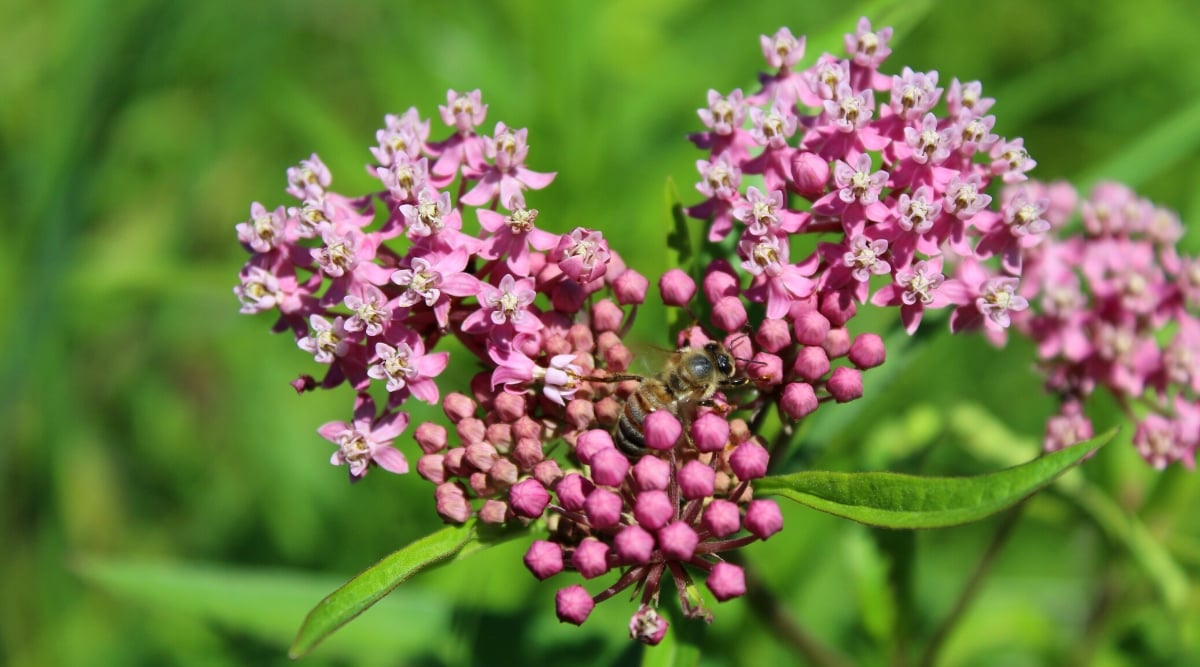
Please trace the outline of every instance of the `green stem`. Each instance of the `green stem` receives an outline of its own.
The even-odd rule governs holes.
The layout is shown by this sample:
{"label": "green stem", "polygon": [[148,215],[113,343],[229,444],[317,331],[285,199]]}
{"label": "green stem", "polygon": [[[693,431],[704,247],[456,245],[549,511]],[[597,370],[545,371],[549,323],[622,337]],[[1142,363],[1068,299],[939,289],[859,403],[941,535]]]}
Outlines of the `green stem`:
{"label": "green stem", "polygon": [[745,572],[747,592],[745,597],[752,612],[768,625],[774,635],[791,648],[796,654],[815,667],[852,667],[852,663],[845,657],[810,633],[794,618],[786,607],[765,585],[755,569],[735,551],[727,559],[740,565]]}
{"label": "green stem", "polygon": [[1021,503],[1001,517],[989,543],[961,591],[949,613],[943,620],[926,646],[919,663],[923,667],[933,667],[936,663],[938,655],[946,640],[961,620],[981,589],[996,560],[1012,533],[1021,516],[1025,503]]}

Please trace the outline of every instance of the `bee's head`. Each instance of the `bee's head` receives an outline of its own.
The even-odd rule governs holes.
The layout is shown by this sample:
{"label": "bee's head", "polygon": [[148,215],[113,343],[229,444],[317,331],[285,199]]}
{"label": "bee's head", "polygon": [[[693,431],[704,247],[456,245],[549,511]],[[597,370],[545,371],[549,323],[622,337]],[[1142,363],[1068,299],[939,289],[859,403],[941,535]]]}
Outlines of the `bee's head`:
{"label": "bee's head", "polygon": [[730,354],[724,346],[715,342],[709,342],[703,347],[709,355],[718,372],[723,376],[728,377],[734,374],[735,371],[732,359]]}

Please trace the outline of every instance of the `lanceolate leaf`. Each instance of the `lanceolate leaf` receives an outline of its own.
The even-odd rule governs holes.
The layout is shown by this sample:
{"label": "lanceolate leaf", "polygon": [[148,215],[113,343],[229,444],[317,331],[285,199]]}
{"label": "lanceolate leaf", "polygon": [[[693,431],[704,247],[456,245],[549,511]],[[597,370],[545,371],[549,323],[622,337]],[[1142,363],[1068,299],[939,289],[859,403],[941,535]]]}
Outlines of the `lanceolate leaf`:
{"label": "lanceolate leaf", "polygon": [[423,570],[453,558],[475,539],[475,527],[473,523],[460,526],[448,526],[391,554],[361,573],[321,601],[306,617],[289,652],[290,657],[297,658],[304,656],[329,635],[353,619],[409,578]]}
{"label": "lanceolate leaf", "polygon": [[994,473],[974,477],[956,478],[923,477],[882,472],[852,473],[809,471],[757,480],[755,488],[757,495],[778,495],[819,510],[866,524],[890,528],[930,528],[950,526],[976,521],[1011,506],[1035,492],[1112,438],[1111,432],[1092,440],[1055,452],[1018,466]]}

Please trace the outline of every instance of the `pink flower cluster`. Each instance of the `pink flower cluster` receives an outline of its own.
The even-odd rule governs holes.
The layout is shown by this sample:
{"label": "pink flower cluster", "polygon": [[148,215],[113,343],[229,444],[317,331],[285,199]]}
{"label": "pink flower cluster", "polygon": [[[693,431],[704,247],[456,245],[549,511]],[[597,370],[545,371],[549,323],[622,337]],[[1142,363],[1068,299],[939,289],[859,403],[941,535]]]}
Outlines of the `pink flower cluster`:
{"label": "pink flower cluster", "polygon": [[[1083,409],[1084,400],[1100,387],[1107,391],[1137,425],[1133,438],[1139,453],[1157,469],[1177,461],[1194,468],[1195,451],[1200,442],[1200,319],[1195,315],[1200,304],[1200,258],[1180,256],[1175,247],[1184,230],[1176,214],[1139,197],[1126,186],[1107,182],[1096,187],[1090,197],[1079,205],[1077,194],[1068,184],[1029,184],[1006,191],[1005,197],[1051,201],[1045,217],[1059,232],[1026,254],[1025,281],[1020,293],[1034,306],[1014,318],[1015,328],[1036,342],[1049,389],[1061,399],[1060,412],[1048,421],[1045,446],[1052,451],[1092,436],[1093,428]],[[1083,228],[1069,234],[1063,228],[1078,209]]]}

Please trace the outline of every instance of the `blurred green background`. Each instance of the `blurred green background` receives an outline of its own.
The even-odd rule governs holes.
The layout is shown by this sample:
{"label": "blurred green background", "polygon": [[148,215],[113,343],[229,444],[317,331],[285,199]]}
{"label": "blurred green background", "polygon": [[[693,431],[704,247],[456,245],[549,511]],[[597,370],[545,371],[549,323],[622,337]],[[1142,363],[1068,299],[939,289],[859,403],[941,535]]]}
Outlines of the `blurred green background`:
{"label": "blurred green background", "polygon": [[[897,28],[887,74],[906,66],[984,83],[1001,136],[1024,136],[1043,179],[1123,179],[1192,222],[1200,219],[1200,60],[1193,55],[1200,8],[1190,1],[755,3],[674,1],[437,3],[67,1],[0,4],[0,198],[10,204],[0,256],[5,317],[0,318],[0,418],[8,434],[0,448],[0,662],[9,665],[284,664],[286,647],[306,610],[348,576],[438,525],[427,482],[377,473],[351,488],[314,429],[351,413],[348,390],[296,397],[287,381],[319,369],[288,337],[269,335],[270,318],[240,316],[231,290],[245,256],[232,230],[256,199],[271,207],[286,201],[284,169],[316,150],[332,170],[337,191],[363,193],[373,184],[363,168],[384,114],[416,106],[429,118],[448,89],[483,88],[489,120],[530,129],[530,167],[559,173],[553,186],[532,198],[548,228],[600,227],[629,264],[653,278],[666,268],[664,182],[670,176],[691,202],[699,153],[685,140],[708,89],[752,88],[762,63],[757,37],[785,26],[810,36],[806,65],[823,49],[837,52],[860,14]],[[1200,664],[1200,614],[1187,582],[1200,563],[1196,479],[1185,470],[1153,475],[1131,451],[1128,428],[1075,479],[1092,495],[1055,490],[1032,501],[976,600],[944,646],[941,665]],[[980,472],[1031,457],[1052,403],[1040,396],[1029,349],[1018,345],[1001,354],[975,340],[936,335],[893,355],[861,404],[817,421],[806,432],[806,466],[954,474]],[[995,522],[920,534],[878,532],[789,506],[785,533],[746,552],[791,612],[817,637],[867,665],[916,648],[934,632],[997,526]],[[642,652],[624,637],[632,603],[609,600],[583,628],[559,626],[553,615],[553,584],[538,585],[519,563],[524,545],[515,543],[417,579],[318,650],[308,664],[477,664],[638,661]],[[783,664],[792,655],[740,600],[721,605],[705,639],[705,664]],[[652,342],[663,321],[652,308],[640,318],[637,336]],[[889,564],[908,585],[894,596],[883,587]],[[1193,253],[1200,245],[1194,229],[1182,244]]]}

